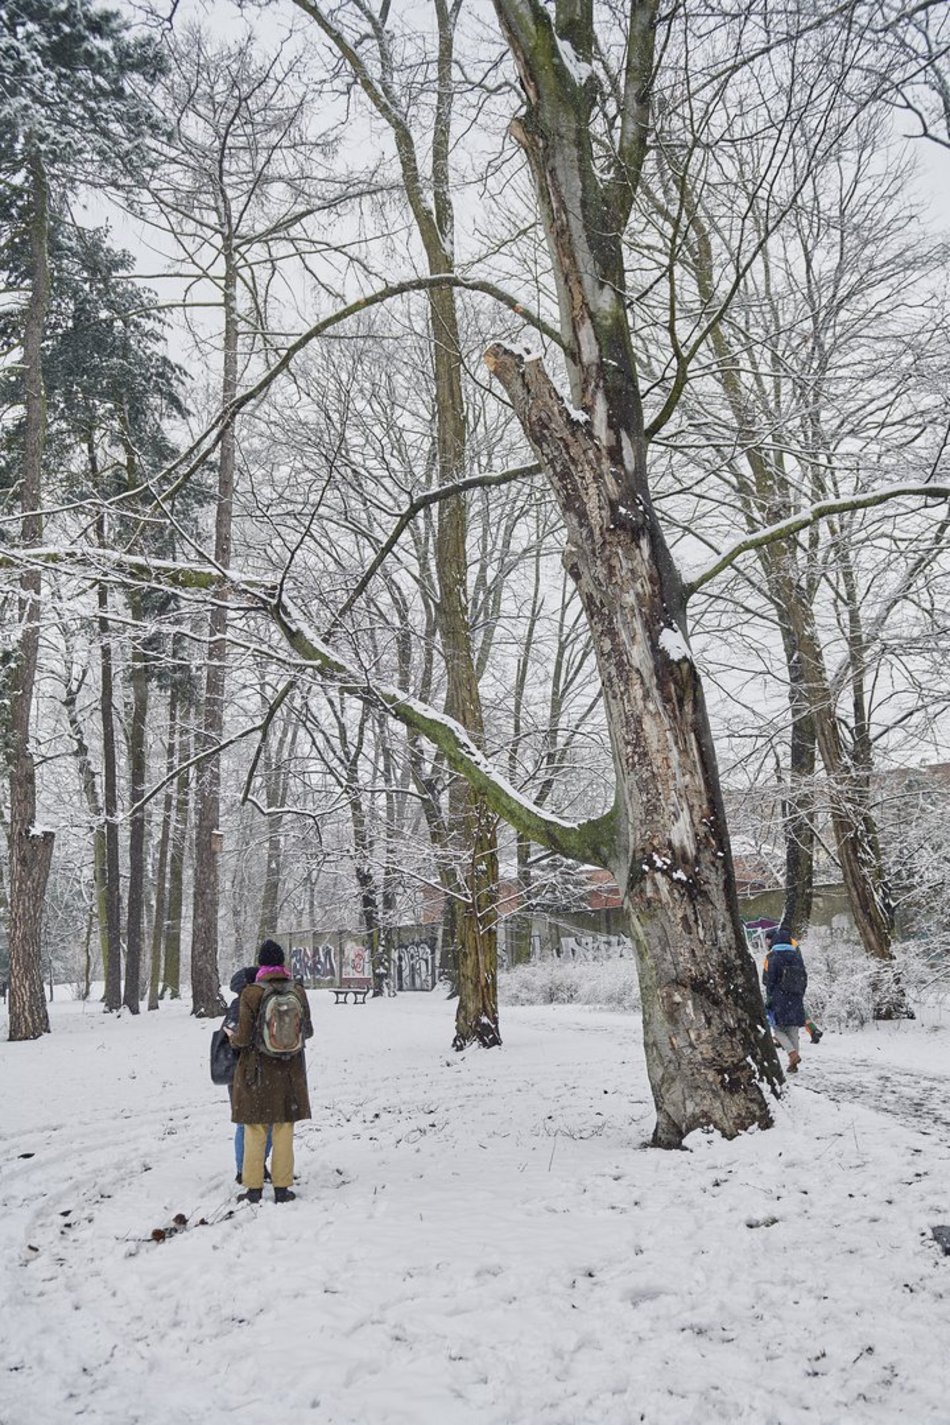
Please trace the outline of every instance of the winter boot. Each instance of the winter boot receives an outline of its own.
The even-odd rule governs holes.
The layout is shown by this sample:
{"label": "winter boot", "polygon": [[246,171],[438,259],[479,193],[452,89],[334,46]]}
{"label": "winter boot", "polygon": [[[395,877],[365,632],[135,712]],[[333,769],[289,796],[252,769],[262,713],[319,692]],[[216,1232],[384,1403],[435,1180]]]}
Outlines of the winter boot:
{"label": "winter boot", "polygon": [[817,1025],[813,1025],[809,1024],[808,1030],[812,1044],[817,1044],[823,1036],[823,1031],[819,1029]]}
{"label": "winter boot", "polygon": [[793,1050],[789,1055],[787,1071],[790,1074],[797,1073],[801,1059],[799,1052]]}
{"label": "winter boot", "polygon": [[237,1201],[246,1201],[252,1204],[256,1204],[262,1201],[263,1189],[254,1189],[250,1188],[238,1195]]}
{"label": "winter boot", "polygon": [[274,1199],[275,1203],[282,1203],[292,1201],[296,1199],[296,1193],[289,1188],[283,1187],[276,1187],[274,1191]]}

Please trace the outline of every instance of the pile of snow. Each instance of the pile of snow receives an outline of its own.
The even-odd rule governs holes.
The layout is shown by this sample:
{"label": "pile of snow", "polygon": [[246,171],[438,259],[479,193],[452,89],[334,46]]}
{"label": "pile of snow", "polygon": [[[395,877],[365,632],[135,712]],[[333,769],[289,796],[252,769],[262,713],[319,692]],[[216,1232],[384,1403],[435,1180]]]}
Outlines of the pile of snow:
{"label": "pile of snow", "polygon": [[795,1425],[947,1425],[950,1396],[950,1264],[931,1238],[930,1225],[950,1221],[950,1030],[937,1020],[828,1036],[806,1057],[774,1130],[730,1141],[695,1133],[682,1154],[646,1149],[653,1117],[635,1016],[562,1005],[504,1010],[502,1049],[451,1054],[453,1005],[438,995],[410,995],[342,1007],[315,993],[317,1033],[308,1053],[314,1119],[297,1132],[298,1202],[237,1205],[226,1094],[206,1077],[211,1023],[193,1020],[180,1003],[134,1020],[79,1003],[53,1005],[54,1034],[28,1044],[0,1043],[0,1300],[0,1420],[51,1425],[81,1419],[93,1425],[257,1425],[283,1418],[321,1425]]}

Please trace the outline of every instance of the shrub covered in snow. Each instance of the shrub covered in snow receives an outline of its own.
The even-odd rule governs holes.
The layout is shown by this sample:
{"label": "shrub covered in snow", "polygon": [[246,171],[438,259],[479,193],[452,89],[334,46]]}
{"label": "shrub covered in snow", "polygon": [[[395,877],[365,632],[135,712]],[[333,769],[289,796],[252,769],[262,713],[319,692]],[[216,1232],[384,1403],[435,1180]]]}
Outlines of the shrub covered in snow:
{"label": "shrub covered in snow", "polygon": [[910,1003],[926,990],[936,973],[932,956],[916,943],[895,945],[895,961],[889,965],[877,965],[868,957],[853,931],[847,932],[813,926],[803,938],[802,947],[809,978],[806,1005],[813,1019],[822,1027],[841,1029],[862,1027],[873,1019],[875,1001],[887,1002],[889,986],[900,984]]}
{"label": "shrub covered in snow", "polygon": [[516,967],[499,973],[499,999],[504,1004],[514,1005],[576,1003],[629,1012],[639,1011],[640,1001],[635,964],[632,956],[592,962],[553,959]]}

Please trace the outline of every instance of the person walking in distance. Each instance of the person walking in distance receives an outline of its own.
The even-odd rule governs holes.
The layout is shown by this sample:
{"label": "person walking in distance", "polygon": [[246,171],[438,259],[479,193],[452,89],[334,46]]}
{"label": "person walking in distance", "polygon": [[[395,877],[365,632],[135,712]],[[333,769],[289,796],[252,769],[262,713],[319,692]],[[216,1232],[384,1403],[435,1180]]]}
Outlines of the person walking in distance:
{"label": "person walking in distance", "polygon": [[807,985],[807,973],[800,949],[792,943],[792,936],[785,926],[765,932],[769,952],[763,977],[768,1016],[775,1042],[788,1053],[788,1073],[797,1073],[800,1062],[799,1043],[800,1030],[806,1023],[804,996]]}
{"label": "person walking in distance", "polygon": [[291,1201],[297,1196],[291,1189],[294,1165],[293,1144],[294,1123],[311,1117],[303,1044],[313,1033],[310,1005],[302,985],[294,982],[285,966],[284,949],[273,940],[265,940],[259,949],[256,979],[241,992],[237,1028],[232,1037],[232,1045],[241,1051],[235,1073],[232,1094],[232,1122],[245,1125],[244,1152],[241,1176],[244,1189],[238,1199],[258,1204],[263,1194],[265,1149],[269,1130],[272,1136],[271,1171],[275,1203]]}
{"label": "person walking in distance", "polygon": [[[804,1026],[808,1034],[811,1043],[817,1045],[823,1037],[824,1033],[812,1018],[807,1004],[804,1005],[805,1021]],[[762,980],[764,985],[768,969],[769,957],[771,950],[772,941],[769,937],[772,930],[766,932],[766,941],[769,947],[763,961],[762,970]],[[789,941],[794,949],[799,948],[799,941],[792,936]]]}

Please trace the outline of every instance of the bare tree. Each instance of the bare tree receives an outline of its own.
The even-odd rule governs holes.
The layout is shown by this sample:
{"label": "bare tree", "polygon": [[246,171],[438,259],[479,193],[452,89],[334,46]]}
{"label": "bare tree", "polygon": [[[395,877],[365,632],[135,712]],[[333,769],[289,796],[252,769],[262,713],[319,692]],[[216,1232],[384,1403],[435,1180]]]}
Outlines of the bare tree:
{"label": "bare tree", "polygon": [[[400,94],[394,51],[400,39],[392,34],[388,6],[376,12],[363,3],[355,6],[363,33],[346,32],[338,18],[311,0],[294,0],[314,20],[348,66],[370,103],[391,130],[405,194],[431,275],[438,276],[454,271],[454,222],[450,162],[455,94],[454,45],[460,3],[435,0],[436,48],[432,79],[434,96],[429,171],[424,175],[406,95]],[[453,975],[458,991],[454,1048],[461,1049],[476,1041],[487,1048],[500,1043],[497,997],[496,901],[498,870],[495,817],[463,778],[450,785],[446,849],[448,936],[454,943]],[[465,727],[478,745],[484,742],[484,719],[471,631],[467,566],[467,506],[460,494],[440,502],[434,548],[438,586],[437,619],[446,673],[446,713]],[[463,389],[463,359],[456,296],[450,284],[433,288],[428,297],[436,421],[436,466],[439,485],[451,485],[467,474],[467,422]],[[372,68],[366,54],[375,56]]]}
{"label": "bare tree", "polygon": [[[269,293],[281,260],[294,256],[294,240],[316,207],[308,183],[311,166],[303,140],[307,96],[299,61],[292,56],[258,54],[250,38],[228,45],[213,45],[198,28],[189,28],[169,46],[171,65],[163,97],[174,126],[174,137],[157,157],[150,185],[151,219],[178,247],[177,278],[198,289],[186,302],[220,309],[220,399],[223,410],[234,404],[242,374],[260,343],[267,341]],[[220,596],[212,602],[208,618],[207,652],[195,792],[195,866],[191,956],[192,1005],[195,1015],[216,1015],[222,1011],[217,960],[219,899],[220,763],[217,750],[223,735],[228,657],[228,601]],[[218,449],[212,557],[221,570],[231,563],[238,434],[234,417],[225,420]]]}
{"label": "bare tree", "polygon": [[[699,467],[714,462],[735,491],[725,509],[751,533],[816,501],[873,487],[884,464],[926,477],[932,465],[931,441],[922,439],[941,405],[927,378],[928,367],[943,360],[940,312],[926,294],[927,273],[937,271],[942,252],[910,227],[913,218],[901,203],[901,174],[883,172],[873,138],[881,111],[872,109],[822,156],[792,157],[787,167],[794,203],[775,243],[757,252],[728,311],[710,324],[711,355],[701,378],[690,380],[680,412],[684,427],[667,438]],[[883,607],[892,613],[936,558],[944,528],[937,528],[926,559],[917,550],[908,561],[897,536],[894,553],[903,571],[898,580],[871,579],[862,547],[878,538],[865,517],[841,513],[806,538],[762,544],[756,552],[785,657],[791,723],[786,828],[786,922],[800,931],[810,914],[818,747],[825,772],[821,810],[828,803],[839,863],[856,926],[872,959],[891,960],[891,912],[872,806],[872,748],[868,683],[874,666],[872,627],[884,628]],[[728,250],[732,234],[714,193],[696,196],[679,175],[690,221],[680,254],[681,273],[690,272],[705,310],[715,309],[715,271],[741,255]],[[710,541],[723,491],[717,478],[709,490],[703,537]],[[770,219],[758,193],[746,196],[754,230],[767,230]],[[872,581],[885,596],[868,625]],[[890,992],[881,1012],[896,1012]],[[850,692],[850,718],[841,704]]]}

